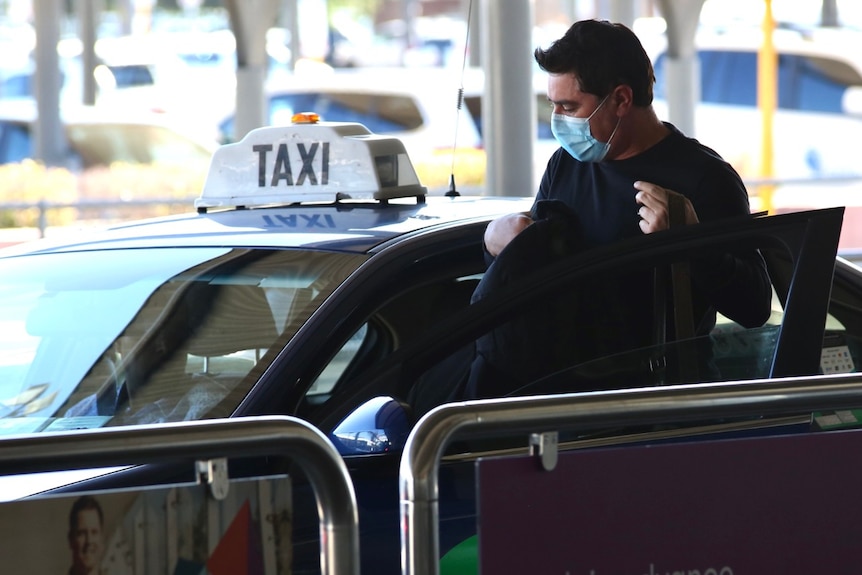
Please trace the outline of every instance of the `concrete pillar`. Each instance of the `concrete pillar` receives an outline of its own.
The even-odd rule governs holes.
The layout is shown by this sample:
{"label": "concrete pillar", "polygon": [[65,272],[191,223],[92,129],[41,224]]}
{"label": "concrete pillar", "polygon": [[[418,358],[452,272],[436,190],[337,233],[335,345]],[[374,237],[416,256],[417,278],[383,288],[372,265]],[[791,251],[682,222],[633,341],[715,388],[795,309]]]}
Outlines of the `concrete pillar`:
{"label": "concrete pillar", "polygon": [[58,166],[63,164],[67,147],[66,140],[60,117],[59,95],[61,86],[61,80],[57,47],[60,37],[60,23],[62,19],[62,0],[33,0],[33,8],[36,36],[35,63],[36,63],[35,84],[38,118],[33,135],[34,149],[34,157],[50,166]]}
{"label": "concrete pillar", "polygon": [[236,71],[236,108],[233,139],[237,142],[251,130],[266,125],[268,117],[264,91],[264,85],[267,71],[266,32],[275,22],[279,6],[279,0],[226,0],[225,4],[229,14],[232,28],[236,39],[237,66]]}
{"label": "concrete pillar", "polygon": [[94,73],[97,63],[95,52],[95,44],[97,40],[97,32],[99,17],[102,11],[102,0],[76,0],[76,12],[78,20],[78,32],[82,46],[82,84],[83,88],[82,99],[83,103],[89,105],[95,104],[97,96],[97,88]]}
{"label": "concrete pillar", "polygon": [[821,25],[825,27],[838,27],[840,24],[839,14],[837,0],[822,0],[821,11]]}
{"label": "concrete pillar", "polygon": [[697,137],[695,122],[695,108],[700,99],[700,75],[699,62],[696,51],[695,38],[702,6],[704,0],[658,0],[659,7],[667,24],[667,49],[665,63],[666,93],[668,109],[668,120],[687,135]]}
{"label": "concrete pillar", "polygon": [[636,15],[635,6],[635,0],[611,0],[610,5],[610,21],[621,23],[632,29]]}
{"label": "concrete pillar", "polygon": [[480,8],[481,27],[483,31],[482,54],[482,66],[485,71],[485,88],[482,110],[483,140],[487,156],[486,187],[486,195],[521,196],[536,194],[533,171],[533,144],[536,132],[536,104],[533,92],[532,43],[531,34],[533,19],[531,0],[482,0]]}
{"label": "concrete pillar", "polygon": [[297,61],[300,57],[301,46],[299,40],[300,36],[299,25],[299,13],[297,0],[282,0],[281,14],[280,18],[281,26],[289,30],[290,34],[289,42],[290,56],[290,66],[291,70],[295,70]]}

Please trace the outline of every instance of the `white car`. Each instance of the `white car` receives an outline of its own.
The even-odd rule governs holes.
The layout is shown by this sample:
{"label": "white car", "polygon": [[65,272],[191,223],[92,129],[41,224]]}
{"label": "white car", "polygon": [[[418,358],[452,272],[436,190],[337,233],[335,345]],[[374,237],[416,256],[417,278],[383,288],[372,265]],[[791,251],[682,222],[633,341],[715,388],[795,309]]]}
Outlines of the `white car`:
{"label": "white car", "polygon": [[[124,109],[93,106],[67,106],[61,108],[61,118],[67,138],[68,153],[63,166],[74,170],[100,166],[108,166],[116,162],[149,164],[154,163],[179,165],[191,168],[198,167],[204,171],[218,145],[215,137],[207,137],[195,126],[187,125],[168,115],[138,111],[131,115]],[[34,156],[33,130],[38,116],[35,101],[31,99],[0,100],[0,165],[19,162]]]}
{"label": "white car", "polygon": [[[856,175],[862,174],[856,147],[862,136],[862,54],[856,49],[862,42],[862,32],[845,28],[822,28],[802,30],[779,28],[772,34],[778,56],[777,83],[777,107],[773,121],[773,178],[793,179]],[[757,105],[757,59],[763,33],[759,28],[738,26],[719,29],[700,28],[696,37],[701,72],[700,101],[696,108],[694,137],[715,150],[735,166],[744,178],[761,178],[761,115]],[[653,60],[657,79],[655,108],[661,118],[668,118],[665,88],[665,58],[666,37],[663,33],[648,36],[638,31]]]}
{"label": "white car", "polygon": [[[269,125],[288,125],[294,113],[315,112],[325,121],[360,122],[375,133],[395,136],[403,142],[415,164],[420,170],[429,163],[440,168],[436,172],[428,173],[423,170],[422,179],[431,189],[448,183],[452,150],[456,151],[455,162],[461,166],[469,165],[473,174],[479,172],[484,180],[485,156],[482,135],[482,114],[484,86],[484,75],[481,69],[467,68],[462,77],[460,69],[444,68],[382,68],[330,69],[320,68],[269,84],[267,88],[268,120]],[[545,76],[537,75],[533,84],[537,101],[537,132],[534,144],[534,170],[537,185],[551,154],[558,146],[550,130],[550,108],[547,101]],[[234,116],[232,110],[219,124],[220,139],[224,142],[234,141]],[[458,109],[458,91],[463,87],[463,103]]]}

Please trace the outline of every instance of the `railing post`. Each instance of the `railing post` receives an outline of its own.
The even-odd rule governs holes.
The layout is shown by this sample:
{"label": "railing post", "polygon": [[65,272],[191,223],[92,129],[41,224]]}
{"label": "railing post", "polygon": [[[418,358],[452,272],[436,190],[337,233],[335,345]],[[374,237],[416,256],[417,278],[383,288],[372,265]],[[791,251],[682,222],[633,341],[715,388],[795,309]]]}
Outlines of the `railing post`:
{"label": "railing post", "polygon": [[47,217],[46,213],[48,208],[46,201],[42,199],[37,203],[38,211],[38,220],[39,238],[45,238],[47,225]]}

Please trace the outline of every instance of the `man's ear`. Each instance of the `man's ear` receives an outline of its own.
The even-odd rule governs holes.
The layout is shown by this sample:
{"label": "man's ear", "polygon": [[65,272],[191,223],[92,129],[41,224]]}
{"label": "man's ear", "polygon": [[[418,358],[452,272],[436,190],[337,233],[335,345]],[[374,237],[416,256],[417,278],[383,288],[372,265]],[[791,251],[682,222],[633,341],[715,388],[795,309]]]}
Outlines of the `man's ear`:
{"label": "man's ear", "polygon": [[611,94],[611,99],[616,105],[618,117],[626,115],[633,106],[633,92],[631,87],[625,84],[621,84],[616,86]]}

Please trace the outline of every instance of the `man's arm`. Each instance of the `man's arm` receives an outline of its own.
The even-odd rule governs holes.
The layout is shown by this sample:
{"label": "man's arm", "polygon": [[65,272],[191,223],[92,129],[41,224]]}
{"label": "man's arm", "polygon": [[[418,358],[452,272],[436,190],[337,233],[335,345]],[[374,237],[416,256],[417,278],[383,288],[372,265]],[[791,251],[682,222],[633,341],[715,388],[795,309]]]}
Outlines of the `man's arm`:
{"label": "man's arm", "polygon": [[485,249],[490,257],[495,257],[508,245],[510,241],[527,227],[533,223],[533,220],[527,215],[523,213],[516,213],[502,216],[490,221],[485,231],[484,238]]}
{"label": "man's arm", "polygon": [[[692,280],[701,292],[705,294],[716,310],[734,321],[748,328],[761,326],[768,320],[771,313],[772,290],[771,283],[764,260],[758,251],[743,253],[729,253],[693,259],[691,268]],[[645,234],[669,228],[668,196],[676,193],[647,182],[635,182],[636,193],[635,198],[639,206],[640,226]],[[686,225],[697,223],[699,219],[690,201],[685,197],[686,213]]]}
{"label": "man's arm", "polygon": [[746,328],[760,327],[770,318],[772,301],[772,286],[764,260],[757,250],[746,254],[731,253],[693,259],[691,266],[692,280],[707,297],[717,311]]}

